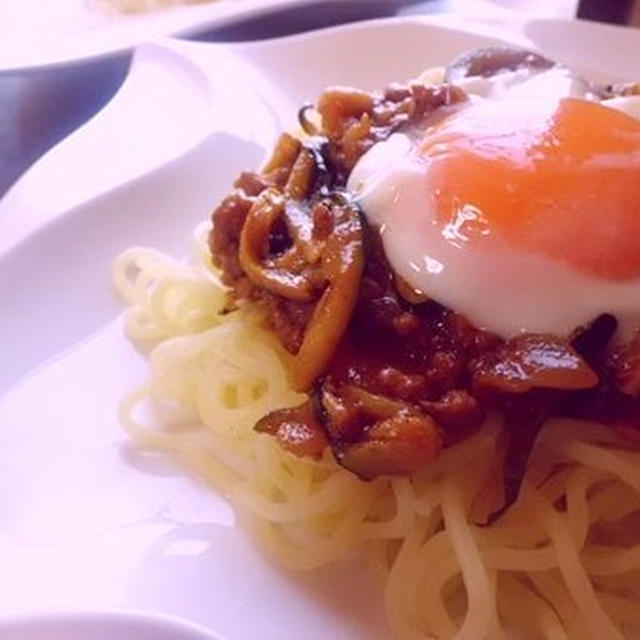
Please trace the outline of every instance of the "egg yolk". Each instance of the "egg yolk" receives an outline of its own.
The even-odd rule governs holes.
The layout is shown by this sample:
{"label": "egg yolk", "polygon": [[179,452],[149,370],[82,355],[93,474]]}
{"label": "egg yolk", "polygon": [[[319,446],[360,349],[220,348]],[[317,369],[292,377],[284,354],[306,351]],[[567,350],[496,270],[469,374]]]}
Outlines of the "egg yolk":
{"label": "egg yolk", "polygon": [[419,145],[418,153],[427,166],[425,174],[437,224],[446,238],[460,246],[502,238],[513,248],[561,261],[580,271],[611,280],[624,280],[640,275],[640,122],[628,115],[594,102],[572,97],[558,100],[494,101],[467,106],[430,130]]}

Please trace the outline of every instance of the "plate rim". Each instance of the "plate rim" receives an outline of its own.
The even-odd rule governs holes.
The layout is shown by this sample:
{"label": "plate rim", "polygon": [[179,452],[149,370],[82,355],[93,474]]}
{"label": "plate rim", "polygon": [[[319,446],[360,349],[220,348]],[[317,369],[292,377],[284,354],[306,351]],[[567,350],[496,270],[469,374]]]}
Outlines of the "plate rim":
{"label": "plate rim", "polygon": [[194,634],[203,640],[226,640],[217,631],[177,615],[135,608],[100,607],[93,609],[74,610],[68,609],[60,609],[44,610],[33,613],[0,614],[0,633],[33,628],[36,631],[50,625],[76,625],[109,623],[132,628],[142,625],[150,630],[160,625],[170,631]]}

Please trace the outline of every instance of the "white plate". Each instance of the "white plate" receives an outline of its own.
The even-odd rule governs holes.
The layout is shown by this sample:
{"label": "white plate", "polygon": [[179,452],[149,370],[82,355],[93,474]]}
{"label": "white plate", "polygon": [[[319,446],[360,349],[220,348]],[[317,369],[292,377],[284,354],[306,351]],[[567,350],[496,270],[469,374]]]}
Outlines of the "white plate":
{"label": "white plate", "polygon": [[[120,430],[115,413],[119,398],[146,377],[146,362],[122,337],[117,304],[108,287],[109,264],[120,250],[133,244],[149,244],[179,255],[187,250],[191,228],[207,215],[239,170],[256,165],[280,128],[292,126],[297,106],[327,85],[337,83],[374,87],[414,75],[425,67],[444,62],[462,49],[494,42],[496,36],[531,46],[544,41],[547,52],[603,75],[632,76],[638,33],[605,27],[548,21],[513,23],[509,32],[490,22],[459,23],[444,19],[394,20],[360,24],[282,40],[230,46],[167,42],[141,49],[127,85],[110,106],[27,174],[0,206],[0,355],[0,387],[5,389],[0,412],[0,612],[11,613],[70,608],[130,607],[172,614],[215,629],[232,640],[288,638],[358,640],[386,637],[378,594],[356,562],[301,576],[283,572],[258,553],[234,526],[233,514],[225,501],[167,462],[135,451]],[[171,106],[150,116],[145,100],[153,87],[161,95],[181,94]],[[615,60],[602,60],[607,38],[617,44]],[[121,172],[109,167],[121,161],[126,165]],[[127,165],[127,151],[136,159]]]}
{"label": "white plate", "polygon": [[102,0],[3,0],[0,5],[0,71],[29,69],[81,60],[126,49],[139,43],[162,36],[220,27],[240,19],[253,17],[298,3],[305,0],[217,0],[204,4],[176,6],[135,14],[123,14],[106,8],[107,2]]}
{"label": "white plate", "polygon": [[133,611],[99,611],[99,612],[42,614],[26,617],[7,618],[0,621],[0,637],[4,640],[223,640],[221,636],[215,635],[201,627],[178,620],[168,616],[145,614]]}

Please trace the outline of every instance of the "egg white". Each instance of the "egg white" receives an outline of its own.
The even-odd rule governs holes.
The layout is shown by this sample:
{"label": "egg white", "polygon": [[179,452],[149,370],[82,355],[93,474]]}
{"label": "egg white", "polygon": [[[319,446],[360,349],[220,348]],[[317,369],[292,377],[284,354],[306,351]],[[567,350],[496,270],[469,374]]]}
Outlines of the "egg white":
{"label": "egg white", "polygon": [[[347,186],[356,197],[368,221],[380,230],[385,253],[394,271],[415,289],[467,317],[474,325],[506,338],[525,332],[569,335],[576,327],[585,325],[602,313],[614,313],[620,324],[619,334],[626,338],[638,327],[640,316],[640,280],[610,281],[579,272],[559,261],[516,250],[495,237],[469,247],[464,241],[465,224],[482,224],[481,215],[471,208],[464,211],[458,220],[443,230],[437,225],[424,164],[414,152],[414,137],[409,133],[395,133],[365,153],[352,171]],[[522,100],[528,97],[571,96],[591,99],[586,85],[560,68],[536,74],[511,72],[490,78],[471,78],[463,87],[476,100]],[[607,105],[640,118],[640,95],[606,100]]]}

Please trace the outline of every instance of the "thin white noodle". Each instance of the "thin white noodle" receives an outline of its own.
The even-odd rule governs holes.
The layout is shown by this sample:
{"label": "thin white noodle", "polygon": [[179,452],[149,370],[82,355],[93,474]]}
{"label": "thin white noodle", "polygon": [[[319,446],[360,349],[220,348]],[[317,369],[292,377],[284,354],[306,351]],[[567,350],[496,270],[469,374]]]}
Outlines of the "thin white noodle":
{"label": "thin white noodle", "polygon": [[538,516],[548,529],[550,537],[555,549],[559,568],[580,612],[587,623],[589,631],[593,638],[613,640],[624,640],[623,635],[615,628],[610,619],[604,612],[594,592],[593,588],[581,563],[573,540],[570,533],[559,515],[544,498],[539,495],[534,488],[529,487],[525,490],[530,492],[533,506]]}
{"label": "thin white noodle", "polygon": [[436,636],[445,638],[457,636],[459,629],[459,625],[450,612],[446,595],[446,586],[461,573],[447,532],[441,531],[428,541],[416,559],[416,583],[421,577],[422,587],[418,592],[422,596],[418,602],[417,593],[413,593],[414,605],[417,611],[421,606],[420,618],[427,626],[435,632]]}
{"label": "thin white noodle", "polygon": [[594,546],[590,546],[590,554],[583,555],[583,561],[586,569],[591,575],[596,576],[613,575],[622,574],[640,569],[640,544],[628,549],[612,551],[610,547],[603,547],[599,549]]}
{"label": "thin white noodle", "polygon": [[589,525],[589,510],[587,498],[587,491],[592,481],[591,475],[588,470],[578,467],[570,477],[566,485],[567,519],[567,524],[575,543],[577,549],[581,549],[585,542],[588,533]]}
{"label": "thin white noodle", "polygon": [[416,523],[415,527],[409,531],[400,548],[390,570],[389,575],[384,591],[385,613],[393,628],[397,630],[398,637],[412,640],[427,637],[420,629],[418,613],[413,605],[415,600],[414,594],[418,586],[414,560],[422,540],[431,528],[426,519]]}
{"label": "thin white noodle", "polygon": [[492,596],[493,591],[481,555],[465,518],[465,512],[459,486],[450,478],[446,478],[444,482],[442,507],[445,526],[453,548],[459,562],[466,589],[469,603],[467,614],[462,627],[457,635],[457,640],[472,640],[486,637],[492,624],[492,619],[498,617],[495,608],[495,601]]}
{"label": "thin white noodle", "polygon": [[526,585],[512,573],[505,573],[501,578],[501,582],[498,601],[501,612],[505,618],[513,621],[512,626],[531,629],[542,638],[549,640],[567,640],[567,634],[554,610],[531,588]]}
{"label": "thin white noodle", "polygon": [[609,614],[628,623],[636,625],[640,625],[640,609],[637,602],[618,596],[610,594],[602,594],[600,597],[604,608]]}
{"label": "thin white noodle", "polygon": [[614,474],[634,488],[636,492],[640,493],[640,475],[638,472],[638,466],[634,466],[614,451],[601,448],[594,445],[576,441],[568,443],[565,450],[568,456],[583,464],[592,468],[602,470]]}
{"label": "thin white noodle", "polygon": [[400,478],[392,481],[391,486],[395,500],[395,514],[393,518],[385,521],[371,522],[364,522],[361,528],[360,535],[365,539],[385,538],[389,540],[395,538],[403,538],[413,525],[416,510],[414,505],[415,497],[412,488],[408,479],[404,478]]}
{"label": "thin white noodle", "polygon": [[615,482],[610,482],[595,493],[589,502],[590,508],[590,520],[592,524],[598,520],[609,521],[614,521],[619,519],[632,512],[640,510],[640,496],[634,492],[632,488],[626,485]]}
{"label": "thin white noodle", "polygon": [[528,574],[529,578],[536,590],[553,609],[561,620],[569,638],[578,640],[582,640],[588,637],[584,620],[580,616],[576,606],[558,572],[556,570],[551,571]]}

